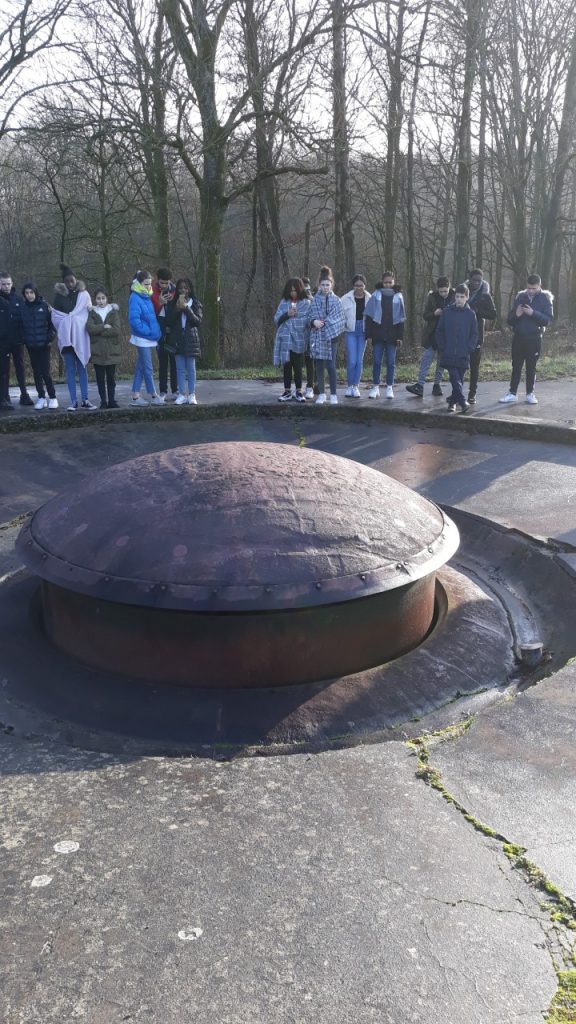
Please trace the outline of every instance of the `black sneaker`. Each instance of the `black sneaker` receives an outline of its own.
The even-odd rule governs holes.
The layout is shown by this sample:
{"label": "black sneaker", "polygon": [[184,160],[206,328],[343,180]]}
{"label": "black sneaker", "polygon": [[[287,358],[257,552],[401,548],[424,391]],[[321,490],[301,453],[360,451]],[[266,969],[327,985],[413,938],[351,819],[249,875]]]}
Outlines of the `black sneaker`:
{"label": "black sneaker", "polygon": [[119,404],[114,400],[108,402],[108,409],[115,409],[120,408]]}
{"label": "black sneaker", "polygon": [[286,390],[279,396],[278,397],[278,401],[282,402],[286,402],[291,400],[292,398],[292,393],[291,388],[290,390]]}
{"label": "black sneaker", "polygon": [[456,405],[451,403],[448,403],[447,410],[448,413],[455,413],[456,411]]}
{"label": "black sneaker", "polygon": [[474,394],[469,394],[468,397],[468,404],[471,405],[475,405],[476,403],[476,395]]}
{"label": "black sneaker", "polygon": [[306,400],[304,395],[302,391],[296,390],[295,394],[295,398],[297,402],[304,403]]}
{"label": "black sneaker", "polygon": [[12,410],[15,408],[9,398],[5,398],[0,400],[0,409],[8,410]]}
{"label": "black sneaker", "polygon": [[440,384],[435,383],[433,386],[432,391],[432,395],[435,397],[441,397],[443,396],[443,392],[442,388]]}
{"label": "black sneaker", "polygon": [[411,394],[422,398],[424,393],[423,386],[418,383],[406,386],[406,390]]}
{"label": "black sneaker", "polygon": [[104,401],[102,401],[101,400],[99,408],[102,410],[108,408],[108,404]]}
{"label": "black sneaker", "polygon": [[461,410],[462,414],[466,414],[469,410],[470,406],[470,402],[464,402],[463,406],[462,404],[461,406]]}
{"label": "black sneaker", "polygon": [[34,406],[34,402],[30,396],[26,393],[23,393],[20,398],[19,403],[22,406]]}

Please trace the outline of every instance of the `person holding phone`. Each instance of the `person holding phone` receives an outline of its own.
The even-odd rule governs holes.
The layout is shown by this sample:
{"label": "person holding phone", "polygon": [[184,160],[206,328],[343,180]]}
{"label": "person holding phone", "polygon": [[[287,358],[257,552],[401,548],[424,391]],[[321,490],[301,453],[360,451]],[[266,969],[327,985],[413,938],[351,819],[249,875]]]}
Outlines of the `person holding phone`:
{"label": "person holding phone", "polygon": [[[311,303],[305,292],[304,284],[300,278],[291,278],[286,282],[281,300],[274,316],[276,327],[273,361],[276,366],[282,365],[284,389],[278,400],[282,402],[290,401],[293,397],[299,402],[305,402],[305,397],[302,389],[303,379],[303,360],[307,349],[309,332],[307,316]],[[295,393],[292,392],[292,378],[294,378]]]}
{"label": "person holding phone", "polygon": [[513,331],[512,350],[512,370],[509,391],[498,401],[508,404],[518,402],[517,392],[524,363],[526,364],[526,403],[531,404],[538,404],[534,389],[537,363],[541,351],[542,339],[546,328],[553,318],[553,295],[548,291],[542,289],[540,275],[532,274],[527,277],[526,289],[517,294],[507,320]]}
{"label": "person holding phone", "polygon": [[196,359],[201,356],[199,330],[203,317],[202,305],[194,293],[194,287],[190,278],[182,277],[176,283],[174,296],[166,308],[166,337],[165,344],[169,354],[174,353],[177,371],[178,395],[175,401],[176,405],[197,404],[196,393]]}
{"label": "person holding phone", "polygon": [[[177,372],[175,356],[166,349],[166,308],[173,299],[175,294],[175,286],[172,280],[172,270],[166,267],[160,267],[156,272],[156,278],[152,290],[152,301],[161,331],[161,335],[157,350],[160,396],[166,401],[174,401],[178,395]],[[168,392],[168,367],[170,371],[170,396]]]}

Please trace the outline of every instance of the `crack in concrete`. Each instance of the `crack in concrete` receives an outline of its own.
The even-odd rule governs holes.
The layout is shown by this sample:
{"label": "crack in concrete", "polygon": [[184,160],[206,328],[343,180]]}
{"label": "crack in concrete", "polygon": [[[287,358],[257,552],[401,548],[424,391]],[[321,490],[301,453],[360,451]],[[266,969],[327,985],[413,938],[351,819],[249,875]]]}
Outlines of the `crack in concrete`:
{"label": "crack in concrete", "polygon": [[[548,1019],[565,1019],[552,1017],[555,1007],[561,1003],[570,985],[576,963],[576,942],[570,937],[570,931],[576,931],[576,903],[556,886],[537,865],[526,858],[526,849],[512,842],[506,837],[479,820],[451,795],[443,783],[440,771],[431,765],[429,743],[440,743],[458,739],[474,724],[471,718],[459,726],[452,726],[439,732],[408,741],[407,745],[416,753],[418,760],[416,775],[432,788],[437,790],[445,801],[452,805],[476,831],[499,844],[511,867],[507,872],[502,864],[497,863],[508,882],[512,884],[510,870],[517,871],[526,884],[541,891],[545,897],[540,906],[542,913],[548,916],[549,924],[547,928],[544,920],[536,915],[519,911],[504,911],[470,900],[446,901],[431,897],[427,899],[450,905],[469,903],[499,913],[513,913],[532,920],[538,924],[543,937],[542,948],[546,951],[558,980],[558,987],[548,1011],[543,1011]],[[523,902],[516,897],[523,907]]]}

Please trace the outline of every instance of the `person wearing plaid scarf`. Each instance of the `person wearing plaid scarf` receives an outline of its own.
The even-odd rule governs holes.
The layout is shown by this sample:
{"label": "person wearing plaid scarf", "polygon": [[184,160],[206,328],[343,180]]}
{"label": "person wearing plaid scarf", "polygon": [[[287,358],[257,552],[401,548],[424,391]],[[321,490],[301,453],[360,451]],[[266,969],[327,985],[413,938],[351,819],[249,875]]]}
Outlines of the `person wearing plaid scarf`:
{"label": "person wearing plaid scarf", "polygon": [[338,342],[345,329],[345,316],[341,301],[332,291],[332,280],[324,276],[319,281],[318,290],[312,301],[309,314],[309,321],[311,326],[310,337],[310,352],[315,362],[316,374],[319,392],[316,404],[323,404],[327,401],[324,389],[325,369],[328,370],[330,389],[330,404],[338,404],[337,391],[336,359]]}
{"label": "person wearing plaid scarf", "polygon": [[[286,282],[281,300],[274,317],[277,328],[275,339],[273,362],[275,366],[283,365],[284,390],[278,400],[284,402],[294,398],[299,402],[305,402],[302,385],[303,358],[308,346],[310,300],[306,295],[302,279],[292,278]],[[296,389],[294,397],[292,392],[292,375]]]}

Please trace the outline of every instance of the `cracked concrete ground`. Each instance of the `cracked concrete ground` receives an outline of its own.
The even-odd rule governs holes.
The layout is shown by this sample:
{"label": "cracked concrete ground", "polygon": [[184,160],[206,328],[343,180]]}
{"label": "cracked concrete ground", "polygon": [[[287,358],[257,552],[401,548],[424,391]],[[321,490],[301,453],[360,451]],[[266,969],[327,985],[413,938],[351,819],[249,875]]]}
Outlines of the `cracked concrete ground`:
{"label": "cracked concrete ground", "polygon": [[[0,862],[2,874],[0,933],[0,1020],[5,1024],[56,1024],[77,1020],[95,1024],[193,1024],[207,1016],[224,1024],[341,1024],[428,1022],[435,1024],[542,1022],[557,987],[558,933],[538,891],[512,866],[498,841],[481,833],[417,775],[417,757],[402,742],[318,754],[216,763],[204,759],[126,758],[90,753],[1,733],[0,738]],[[576,672],[570,666],[558,676],[480,714],[465,735],[434,748],[431,757],[449,791],[474,815],[521,847],[569,894],[574,895],[574,717]],[[435,498],[540,535],[575,541],[576,453],[569,447],[387,427],[333,423],[305,429],[305,442],[376,466]],[[256,437],[299,443],[291,422],[226,421],[221,423],[140,424],[5,437],[0,446],[0,522],[7,522],[97,468],[152,449],[218,437]],[[0,577],[14,566],[15,525],[0,532]],[[79,845],[66,854],[53,848],[64,840]]]}

